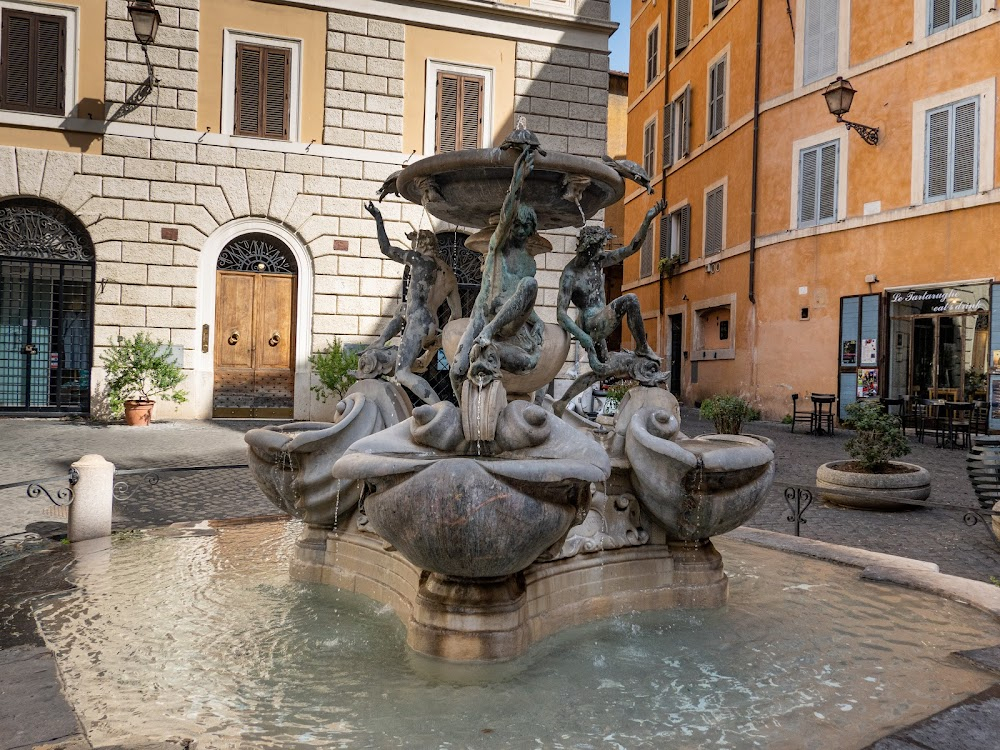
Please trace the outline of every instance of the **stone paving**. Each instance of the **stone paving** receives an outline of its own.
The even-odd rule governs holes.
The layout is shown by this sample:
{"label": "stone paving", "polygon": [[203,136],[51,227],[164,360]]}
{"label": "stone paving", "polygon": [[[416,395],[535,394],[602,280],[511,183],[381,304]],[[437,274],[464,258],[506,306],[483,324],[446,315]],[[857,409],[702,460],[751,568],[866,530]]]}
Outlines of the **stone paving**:
{"label": "stone paving", "polygon": [[[246,463],[243,433],[263,423],[246,420],[182,421],[158,423],[144,429],[100,425],[81,420],[0,419],[0,484],[62,474],[74,460],[87,453],[99,453],[122,469]],[[816,502],[807,510],[800,535],[810,538],[938,563],[942,572],[984,581],[1000,574],[1000,546],[982,523],[967,527],[960,511],[929,509],[893,513],[841,509]],[[129,476],[131,498],[115,505],[115,528],[145,527],[185,521],[269,515],[277,512],[255,486],[246,469],[162,475],[157,486],[143,485],[141,476]],[[782,493],[787,485],[814,485],[816,467],[825,462],[848,457],[842,447],[851,432],[838,429],[833,437],[791,433],[788,425],[763,422],[751,424],[746,431],[768,436],[776,443],[777,474],[769,499],[749,526],[794,534]],[[911,461],[927,468],[932,475],[932,501],[967,508],[978,507],[965,471],[965,451],[936,448],[932,439],[921,445],[910,433]],[[39,499],[29,500],[21,488],[0,491],[0,535],[29,529],[54,534],[64,528],[66,511]],[[695,409],[684,409],[682,429],[691,436],[713,431],[711,424],[699,419]]]}

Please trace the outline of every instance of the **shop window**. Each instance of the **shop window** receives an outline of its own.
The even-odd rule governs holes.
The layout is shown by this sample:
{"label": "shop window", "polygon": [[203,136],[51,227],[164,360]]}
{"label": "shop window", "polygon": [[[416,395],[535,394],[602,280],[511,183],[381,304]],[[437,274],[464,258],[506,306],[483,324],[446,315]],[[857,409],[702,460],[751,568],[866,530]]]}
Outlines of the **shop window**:
{"label": "shop window", "polygon": [[228,92],[223,101],[223,134],[245,137],[279,140],[297,140],[299,129],[301,42],[225,30],[224,42],[223,89]]}
{"label": "shop window", "polygon": [[690,0],[676,0],[675,13],[674,45],[675,55],[686,49],[690,42],[691,11]]}
{"label": "shop window", "polygon": [[980,14],[980,0],[928,0],[928,26],[927,33],[932,34],[946,29],[976,17]]}
{"label": "shop window", "polygon": [[708,256],[720,253],[724,248],[725,216],[725,189],[723,184],[707,192],[705,200],[705,228],[704,255]]}
{"label": "shop window", "polygon": [[839,140],[800,150],[798,227],[809,227],[836,221],[837,213]]}
{"label": "shop window", "polygon": [[2,38],[0,50],[0,105],[3,109],[42,114],[65,115],[67,72],[66,56],[67,42],[67,20],[66,16],[42,14],[4,7],[2,14]]}
{"label": "shop window", "polygon": [[836,73],[838,65],[838,33],[840,9],[838,0],[805,0],[805,11],[803,57],[803,86]]}
{"label": "shop window", "polygon": [[726,125],[726,105],[727,71],[726,57],[724,56],[711,66],[709,73],[708,128],[708,138],[710,139],[722,132]]}
{"label": "shop window", "polygon": [[691,102],[691,86],[686,86],[682,94],[664,107],[664,132],[663,153],[664,167],[668,167],[683,158],[689,155],[690,150]]}
{"label": "shop window", "polygon": [[977,189],[979,99],[975,97],[928,111],[926,115],[925,190],[925,199],[927,202],[973,194]]}
{"label": "shop window", "polygon": [[727,296],[704,301],[695,305],[694,328],[694,350],[691,357],[696,361],[709,361],[735,358],[735,337],[732,325],[735,300],[732,294]]}
{"label": "shop window", "polygon": [[659,49],[659,25],[654,25],[647,35],[646,70],[646,86],[648,87],[656,77],[659,71],[658,55]]}
{"label": "shop window", "polygon": [[656,131],[656,120],[655,117],[647,123],[644,129],[643,140],[643,167],[647,174],[652,177],[654,173],[655,163]]}

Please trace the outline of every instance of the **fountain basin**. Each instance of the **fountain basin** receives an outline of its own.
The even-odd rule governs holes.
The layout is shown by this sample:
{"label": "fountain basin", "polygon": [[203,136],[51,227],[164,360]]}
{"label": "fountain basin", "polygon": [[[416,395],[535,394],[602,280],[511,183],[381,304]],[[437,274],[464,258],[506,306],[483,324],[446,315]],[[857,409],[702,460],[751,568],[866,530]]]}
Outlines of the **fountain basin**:
{"label": "fountain basin", "polygon": [[[418,205],[423,204],[432,216],[454,225],[481,228],[489,225],[503,203],[510,186],[514,164],[521,150],[492,148],[454,151],[426,157],[403,169],[395,181],[400,195]],[[603,208],[613,204],[624,196],[624,181],[614,170],[598,160],[562,153],[549,152],[545,157],[536,152],[534,168],[523,189],[522,202],[533,207],[537,215],[539,231],[582,225],[584,214],[588,219]],[[579,206],[566,197],[566,176],[577,176],[589,179],[589,184],[580,196]],[[433,180],[434,191],[427,191],[428,180]]]}
{"label": "fountain basin", "polygon": [[436,462],[419,472],[369,480],[375,491],[365,500],[365,509],[373,528],[418,567],[447,576],[476,579],[509,576],[526,568],[551,546],[562,540],[580,511],[590,501],[590,482],[570,479],[538,485],[489,473],[481,462],[468,458],[457,457]]}
{"label": "fountain basin", "polygon": [[761,507],[774,476],[774,453],[761,440],[741,435],[711,435],[675,440],[667,440],[655,434],[658,425],[667,421],[665,411],[647,408],[638,410],[631,419],[626,437],[625,450],[632,468],[632,482],[641,506],[666,532],[666,540],[676,542],[698,542],[734,529],[749,520]]}

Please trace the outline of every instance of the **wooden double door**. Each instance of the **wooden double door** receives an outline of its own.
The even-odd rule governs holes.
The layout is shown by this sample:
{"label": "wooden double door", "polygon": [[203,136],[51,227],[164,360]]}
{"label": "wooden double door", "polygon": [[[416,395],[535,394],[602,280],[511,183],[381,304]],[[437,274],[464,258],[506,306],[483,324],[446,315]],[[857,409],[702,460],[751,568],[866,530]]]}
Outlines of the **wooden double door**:
{"label": "wooden double door", "polygon": [[217,275],[214,362],[214,393],[213,416],[235,418],[292,418],[294,402],[294,351],[296,277],[292,275],[218,270]]}

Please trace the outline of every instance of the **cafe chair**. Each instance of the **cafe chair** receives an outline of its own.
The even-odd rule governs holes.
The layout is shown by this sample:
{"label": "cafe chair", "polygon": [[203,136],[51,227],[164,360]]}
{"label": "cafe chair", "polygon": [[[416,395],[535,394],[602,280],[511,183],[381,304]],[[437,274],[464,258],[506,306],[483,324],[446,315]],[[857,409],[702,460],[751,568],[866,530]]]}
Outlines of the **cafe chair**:
{"label": "cafe chair", "polygon": [[795,425],[798,423],[804,423],[809,425],[809,432],[813,431],[813,412],[809,410],[798,411],[798,407],[799,393],[793,393],[791,397],[793,402],[793,410],[791,432],[795,432]]}

